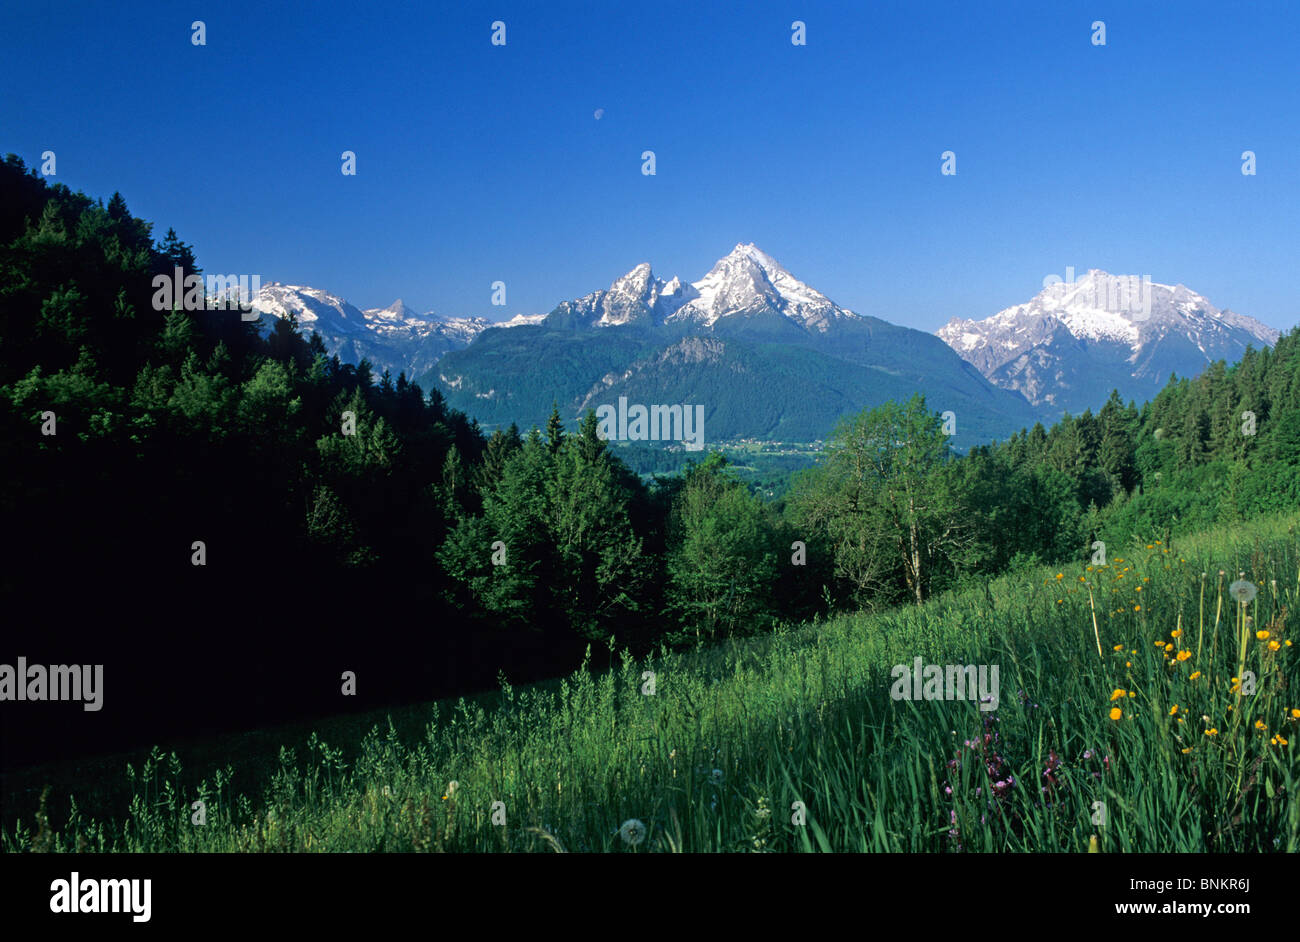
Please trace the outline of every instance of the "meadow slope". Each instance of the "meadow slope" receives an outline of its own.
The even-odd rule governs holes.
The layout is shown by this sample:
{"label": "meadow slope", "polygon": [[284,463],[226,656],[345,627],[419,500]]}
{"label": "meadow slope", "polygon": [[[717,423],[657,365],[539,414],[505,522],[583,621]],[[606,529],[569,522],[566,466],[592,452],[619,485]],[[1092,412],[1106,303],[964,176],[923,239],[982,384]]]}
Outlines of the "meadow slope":
{"label": "meadow slope", "polygon": [[[493,709],[466,702],[429,706],[422,737],[378,727],[347,748],[328,745],[314,734],[296,751],[287,745],[253,795],[234,788],[235,766],[209,772],[200,784],[181,774],[178,757],[158,751],[140,768],[127,769],[133,799],[114,813],[73,809],[56,827],[41,813],[3,831],[6,851],[623,851],[743,852],[748,851],[1086,851],[1093,837],[1100,852],[1293,852],[1300,849],[1299,687],[1291,622],[1300,596],[1300,515],[1290,514],[1177,540],[1111,548],[1107,564],[1026,569],[937,597],[923,606],[838,617],[691,652],[669,652],[601,674],[581,670],[559,684],[504,690]],[[967,700],[891,699],[891,668],[920,656],[928,664],[999,665],[1000,692],[996,711]],[[1239,605],[1227,588],[1242,574],[1256,589],[1253,601]],[[205,802],[206,824],[191,823],[197,800]]]}

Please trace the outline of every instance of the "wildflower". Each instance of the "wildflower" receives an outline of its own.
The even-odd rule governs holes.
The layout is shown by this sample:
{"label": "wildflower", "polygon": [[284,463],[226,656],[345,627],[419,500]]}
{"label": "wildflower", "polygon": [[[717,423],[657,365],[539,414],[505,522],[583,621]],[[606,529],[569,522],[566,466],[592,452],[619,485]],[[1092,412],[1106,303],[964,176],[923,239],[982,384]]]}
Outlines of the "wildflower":
{"label": "wildflower", "polygon": [[1126,661],[1125,665],[1127,669],[1128,668],[1131,668],[1131,661]]}
{"label": "wildflower", "polygon": [[625,844],[634,847],[639,846],[644,840],[646,832],[645,825],[639,820],[634,818],[626,820],[619,828],[618,835]]}
{"label": "wildflower", "polygon": [[1236,601],[1243,604],[1249,603],[1254,599],[1257,592],[1257,588],[1253,583],[1243,580],[1237,580],[1229,586],[1229,592]]}
{"label": "wildflower", "polygon": [[1206,736],[1214,736],[1218,734],[1218,728],[1212,727],[1204,732]]}
{"label": "wildflower", "polygon": [[1122,713],[1121,709],[1117,707],[1113,707],[1109,713],[1109,718],[1113,721],[1118,721],[1122,717]]}
{"label": "wildflower", "polygon": [[1288,745],[1288,740],[1280,735],[1274,735],[1273,740],[1274,744],[1282,746]]}
{"label": "wildflower", "polygon": [[1124,646],[1121,642],[1121,644],[1117,644],[1113,646],[1113,650],[1118,652],[1122,650]]}
{"label": "wildflower", "polygon": [[1177,715],[1179,708],[1177,704],[1174,704],[1170,710],[1169,715],[1172,716]]}
{"label": "wildflower", "polygon": [[1192,751],[1191,747],[1186,747],[1181,750],[1182,754],[1187,754],[1191,752]]}
{"label": "wildflower", "polygon": [[1290,710],[1291,719],[1300,720],[1300,708],[1294,708]]}
{"label": "wildflower", "polygon": [[1177,639],[1183,634],[1183,630],[1180,628],[1174,630],[1170,632],[1171,637]]}
{"label": "wildflower", "polygon": [[1180,650],[1177,655],[1176,659],[1180,662],[1184,661],[1188,659],[1192,656],[1190,650]]}
{"label": "wildflower", "polygon": [[1198,670],[1189,675],[1188,679],[1193,680],[1197,679],[1202,673]]}
{"label": "wildflower", "polygon": [[1164,650],[1166,653],[1172,651],[1174,646],[1170,643],[1166,643],[1164,646]]}
{"label": "wildflower", "polygon": [[1121,688],[1116,688],[1113,692],[1109,699],[1113,702],[1113,701],[1122,697],[1126,694],[1125,690]]}
{"label": "wildflower", "polygon": [[1141,606],[1139,605],[1135,605],[1134,607],[1134,611],[1139,611],[1141,610]]}
{"label": "wildflower", "polygon": [[1257,719],[1254,725],[1257,730],[1266,730],[1267,726],[1261,719]]}
{"label": "wildflower", "polygon": [[1128,697],[1130,698],[1134,698],[1137,694],[1133,691],[1129,691],[1128,693]]}
{"label": "wildflower", "polygon": [[1135,592],[1141,592],[1142,590],[1142,586],[1138,586],[1135,588]]}
{"label": "wildflower", "polygon": [[1268,630],[1263,630],[1263,629],[1256,632],[1256,638],[1261,641],[1268,639],[1269,635],[1270,634]]}
{"label": "wildflower", "polygon": [[1063,573],[1059,573],[1056,575],[1056,579],[1059,580],[1063,579]]}
{"label": "wildflower", "polygon": [[1275,652],[1280,649],[1281,645],[1275,640],[1273,640],[1268,643],[1268,648],[1271,652]]}

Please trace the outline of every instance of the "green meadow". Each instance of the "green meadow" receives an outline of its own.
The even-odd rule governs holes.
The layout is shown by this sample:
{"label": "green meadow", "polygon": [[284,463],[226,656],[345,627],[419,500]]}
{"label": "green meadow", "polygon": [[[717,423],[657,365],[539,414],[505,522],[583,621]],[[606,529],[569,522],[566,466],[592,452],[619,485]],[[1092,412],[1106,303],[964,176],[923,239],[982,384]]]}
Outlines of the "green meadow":
{"label": "green meadow", "polygon": [[[1300,591],[1300,515],[1290,513],[1176,540],[1111,547],[1107,563],[1025,568],[937,595],[923,604],[779,627],[770,634],[636,660],[610,671],[580,670],[560,682],[502,690],[492,697],[432,704],[387,717],[333,724],[327,733],[288,729],[248,741],[246,748],[187,749],[208,765],[183,767],[182,756],[161,750],[115,771],[115,785],[63,779],[2,835],[5,851],[184,852],[1089,852],[1293,852],[1300,848],[1299,675],[1291,625]],[[927,663],[999,666],[998,709],[982,711],[974,700],[893,700],[891,667]],[[1228,587],[1240,579],[1256,589],[1249,603],[1238,602]],[[31,770],[24,784],[39,789],[41,770]]]}

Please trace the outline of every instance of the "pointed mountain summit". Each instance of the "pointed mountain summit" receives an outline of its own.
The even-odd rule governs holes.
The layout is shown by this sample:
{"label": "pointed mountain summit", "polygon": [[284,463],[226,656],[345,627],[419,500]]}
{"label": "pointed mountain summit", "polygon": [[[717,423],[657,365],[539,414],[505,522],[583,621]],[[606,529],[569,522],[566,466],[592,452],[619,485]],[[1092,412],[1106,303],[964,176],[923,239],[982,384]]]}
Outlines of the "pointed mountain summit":
{"label": "pointed mountain summit", "polygon": [[995,388],[939,338],[844,309],[797,278],[753,243],[742,243],[714,263],[702,279],[689,284],[656,276],[650,264],[642,262],[604,288],[559,305],[540,323],[484,332],[464,349],[451,352],[420,383],[440,390],[449,404],[478,419],[484,426],[545,424],[553,400],[570,422],[589,408],[619,402],[704,405],[710,435],[718,439],[755,438],[782,441],[813,441],[829,435],[837,418],[889,400],[904,401],[917,391],[929,393],[935,411],[952,410],[961,416],[955,444],[962,447],[1032,425],[1037,416],[1022,395]]}
{"label": "pointed mountain summit", "polygon": [[1076,280],[1048,284],[1030,301],[1007,308],[983,320],[954,319],[936,333],[996,386],[1021,392],[1031,403],[1048,408],[1050,416],[1100,408],[1113,387],[1124,397],[1144,401],[1154,395],[1173,373],[1193,377],[1214,360],[1238,361],[1248,346],[1273,346],[1280,333],[1253,318],[1215,307],[1208,299],[1183,285],[1165,285],[1135,276],[1116,276],[1094,268]]}
{"label": "pointed mountain summit", "polygon": [[649,263],[642,263],[612,283],[611,287],[559,305],[546,321],[552,327],[657,325],[674,324],[688,328],[711,327],[724,318],[772,315],[808,331],[823,333],[837,320],[856,317],[792,275],[774,259],[752,243],[742,243],[716,262],[705,276],[692,284],[683,284],[677,276],[666,282],[655,276]]}
{"label": "pointed mountain summit", "polygon": [[823,295],[797,279],[773,258],[752,243],[742,243],[717,262],[703,278],[691,286],[699,296],[687,303],[673,316],[677,319],[688,319],[707,326],[727,317],[771,313],[779,314],[807,330],[825,332],[835,319],[857,317],[854,313],[836,305]]}
{"label": "pointed mountain summit", "polygon": [[[364,312],[367,316],[377,319],[397,321],[402,322],[421,319],[419,315],[399,298],[386,308],[378,309],[371,309]],[[425,320],[432,319],[434,315],[430,314],[424,317]]]}

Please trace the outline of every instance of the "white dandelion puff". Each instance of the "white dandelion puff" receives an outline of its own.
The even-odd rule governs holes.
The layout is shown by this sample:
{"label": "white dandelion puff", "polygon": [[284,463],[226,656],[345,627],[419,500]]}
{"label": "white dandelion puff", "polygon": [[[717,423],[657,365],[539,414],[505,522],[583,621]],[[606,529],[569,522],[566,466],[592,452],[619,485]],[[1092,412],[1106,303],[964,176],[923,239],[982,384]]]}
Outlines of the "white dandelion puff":
{"label": "white dandelion puff", "polygon": [[646,834],[646,826],[638,819],[633,818],[625,821],[620,827],[618,833],[621,840],[626,844],[633,847],[639,846],[644,841]]}
{"label": "white dandelion puff", "polygon": [[1255,597],[1257,592],[1257,588],[1252,582],[1245,580],[1239,580],[1232,583],[1229,587],[1229,591],[1233,598],[1240,603],[1246,604],[1252,601]]}

